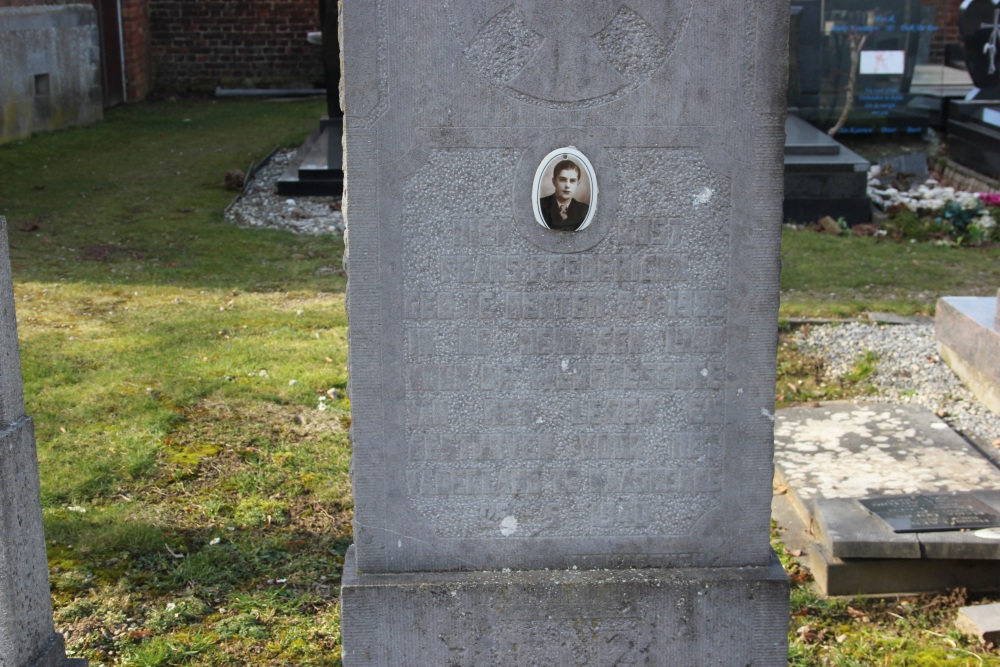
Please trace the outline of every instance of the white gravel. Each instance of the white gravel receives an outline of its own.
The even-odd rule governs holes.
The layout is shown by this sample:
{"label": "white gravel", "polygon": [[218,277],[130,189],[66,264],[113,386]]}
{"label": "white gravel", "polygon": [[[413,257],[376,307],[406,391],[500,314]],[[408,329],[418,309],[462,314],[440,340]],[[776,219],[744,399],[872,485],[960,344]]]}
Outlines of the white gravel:
{"label": "white gravel", "polygon": [[870,351],[878,357],[874,373],[868,380],[878,391],[869,400],[888,403],[920,405],[936,413],[958,431],[993,453],[1000,451],[994,443],[1000,439],[1000,417],[986,408],[964,385],[938,354],[933,324],[885,325],[858,323],[814,326],[796,331],[795,340],[800,349],[827,360],[826,372],[829,379],[838,379],[850,373],[858,359]]}
{"label": "white gravel", "polygon": [[230,223],[246,227],[262,227],[287,230],[302,234],[342,234],[344,230],[344,221],[340,208],[340,200],[330,197],[298,197],[292,198],[278,195],[276,184],[279,177],[295,154],[295,150],[282,150],[275,153],[271,158],[246,184],[243,193],[226,209],[225,218]]}

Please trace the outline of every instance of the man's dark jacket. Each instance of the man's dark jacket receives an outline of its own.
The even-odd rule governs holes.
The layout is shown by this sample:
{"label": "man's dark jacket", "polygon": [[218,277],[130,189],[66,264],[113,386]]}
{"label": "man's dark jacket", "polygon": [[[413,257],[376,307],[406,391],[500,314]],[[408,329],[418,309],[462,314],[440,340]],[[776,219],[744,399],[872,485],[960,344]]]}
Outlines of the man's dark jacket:
{"label": "man's dark jacket", "polygon": [[562,231],[576,231],[584,221],[589,211],[589,206],[572,198],[567,211],[568,217],[564,221],[560,214],[556,195],[552,194],[539,200],[542,216],[549,228]]}

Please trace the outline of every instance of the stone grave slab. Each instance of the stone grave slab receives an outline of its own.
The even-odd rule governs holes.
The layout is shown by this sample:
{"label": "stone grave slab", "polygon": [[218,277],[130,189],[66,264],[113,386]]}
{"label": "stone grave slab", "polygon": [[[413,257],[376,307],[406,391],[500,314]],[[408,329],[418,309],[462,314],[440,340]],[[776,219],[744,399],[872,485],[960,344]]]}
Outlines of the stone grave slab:
{"label": "stone grave slab", "polygon": [[[840,558],[942,558],[965,559],[1000,559],[1000,539],[995,539],[990,532],[974,530],[897,533],[863,507],[856,499],[838,498],[818,498],[813,501],[811,516],[816,520],[817,527],[832,556]],[[995,511],[1000,510],[1000,492],[980,492],[973,495]]]}
{"label": "stone grave slab", "polygon": [[[934,414],[914,406],[833,402],[817,407],[782,409],[776,415],[776,479],[788,488],[788,499],[801,518],[815,529],[816,543],[810,547],[809,563],[821,587],[829,594],[878,594],[936,590],[945,582],[965,581],[968,586],[978,588],[1000,587],[1000,541],[974,530],[898,533],[857,501],[864,498],[918,494],[968,493],[990,508],[1000,511],[1000,469]],[[937,570],[946,566],[954,570],[947,576]]]}
{"label": "stone grave slab", "polygon": [[[768,3],[509,0],[478,2],[440,0],[431,11],[396,0],[342,3],[350,385],[355,539],[342,592],[344,665],[654,664],[677,654],[676,664],[786,664],[787,590],[768,541],[785,105],[788,7]],[[640,652],[617,656],[622,641]]]}
{"label": "stone grave slab", "polygon": [[1000,603],[967,606],[960,609],[955,622],[956,628],[965,633],[975,637],[986,643],[1000,644]]}
{"label": "stone grave slab", "polygon": [[941,356],[983,404],[1000,415],[1000,319],[998,315],[1000,300],[996,297],[944,297],[938,300],[935,316],[935,332]]}

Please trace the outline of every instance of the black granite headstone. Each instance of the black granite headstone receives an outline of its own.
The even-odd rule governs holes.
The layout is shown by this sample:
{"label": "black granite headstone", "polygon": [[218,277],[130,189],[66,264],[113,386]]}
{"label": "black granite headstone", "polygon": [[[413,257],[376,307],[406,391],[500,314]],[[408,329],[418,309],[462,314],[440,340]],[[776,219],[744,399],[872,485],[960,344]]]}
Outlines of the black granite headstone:
{"label": "black granite headstone", "polygon": [[343,127],[343,114],[339,103],[340,58],[338,0],[319,0],[319,12],[322,35],[321,43],[326,92],[327,114],[321,118],[319,126],[306,140],[277,182],[278,193],[283,196],[340,196],[343,191],[342,147]]}
{"label": "black granite headstone", "polygon": [[846,104],[852,69],[852,49],[863,39],[853,89],[855,99],[840,135],[880,135],[921,134],[929,124],[926,109],[914,106],[910,88],[916,66],[929,51],[930,38],[938,28],[932,13],[924,9],[920,0],[826,0],[822,3],[809,0],[792,0],[793,13],[798,9],[798,63],[797,78],[792,84],[801,117],[817,127],[828,129],[836,124]]}
{"label": "black granite headstone", "polygon": [[990,0],[972,0],[962,5],[959,16],[959,29],[963,42],[966,66],[975,86],[980,90],[975,96],[976,100],[993,99],[1000,99],[1000,24],[1000,6]]}

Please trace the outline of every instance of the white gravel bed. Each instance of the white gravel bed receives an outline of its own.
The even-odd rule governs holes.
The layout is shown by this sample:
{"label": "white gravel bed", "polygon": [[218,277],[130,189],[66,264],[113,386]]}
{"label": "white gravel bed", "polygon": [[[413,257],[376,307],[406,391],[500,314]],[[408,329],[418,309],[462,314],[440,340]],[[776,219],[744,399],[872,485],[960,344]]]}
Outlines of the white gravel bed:
{"label": "white gravel bed", "polygon": [[1000,417],[986,408],[964,385],[938,354],[933,325],[888,325],[849,323],[850,324],[814,326],[796,331],[794,338],[800,349],[825,359],[828,378],[839,379],[850,373],[858,359],[870,351],[876,354],[875,371],[868,380],[878,392],[867,400],[896,404],[916,404],[935,412],[958,431],[994,453],[998,453],[997,443],[1000,438]]}
{"label": "white gravel bed", "polygon": [[271,158],[246,184],[243,193],[226,209],[225,218],[230,223],[246,227],[262,227],[287,230],[302,234],[342,234],[344,230],[344,220],[340,208],[340,200],[329,197],[299,197],[291,198],[278,195],[276,184],[279,177],[295,154],[295,150],[282,150],[275,153]]}

